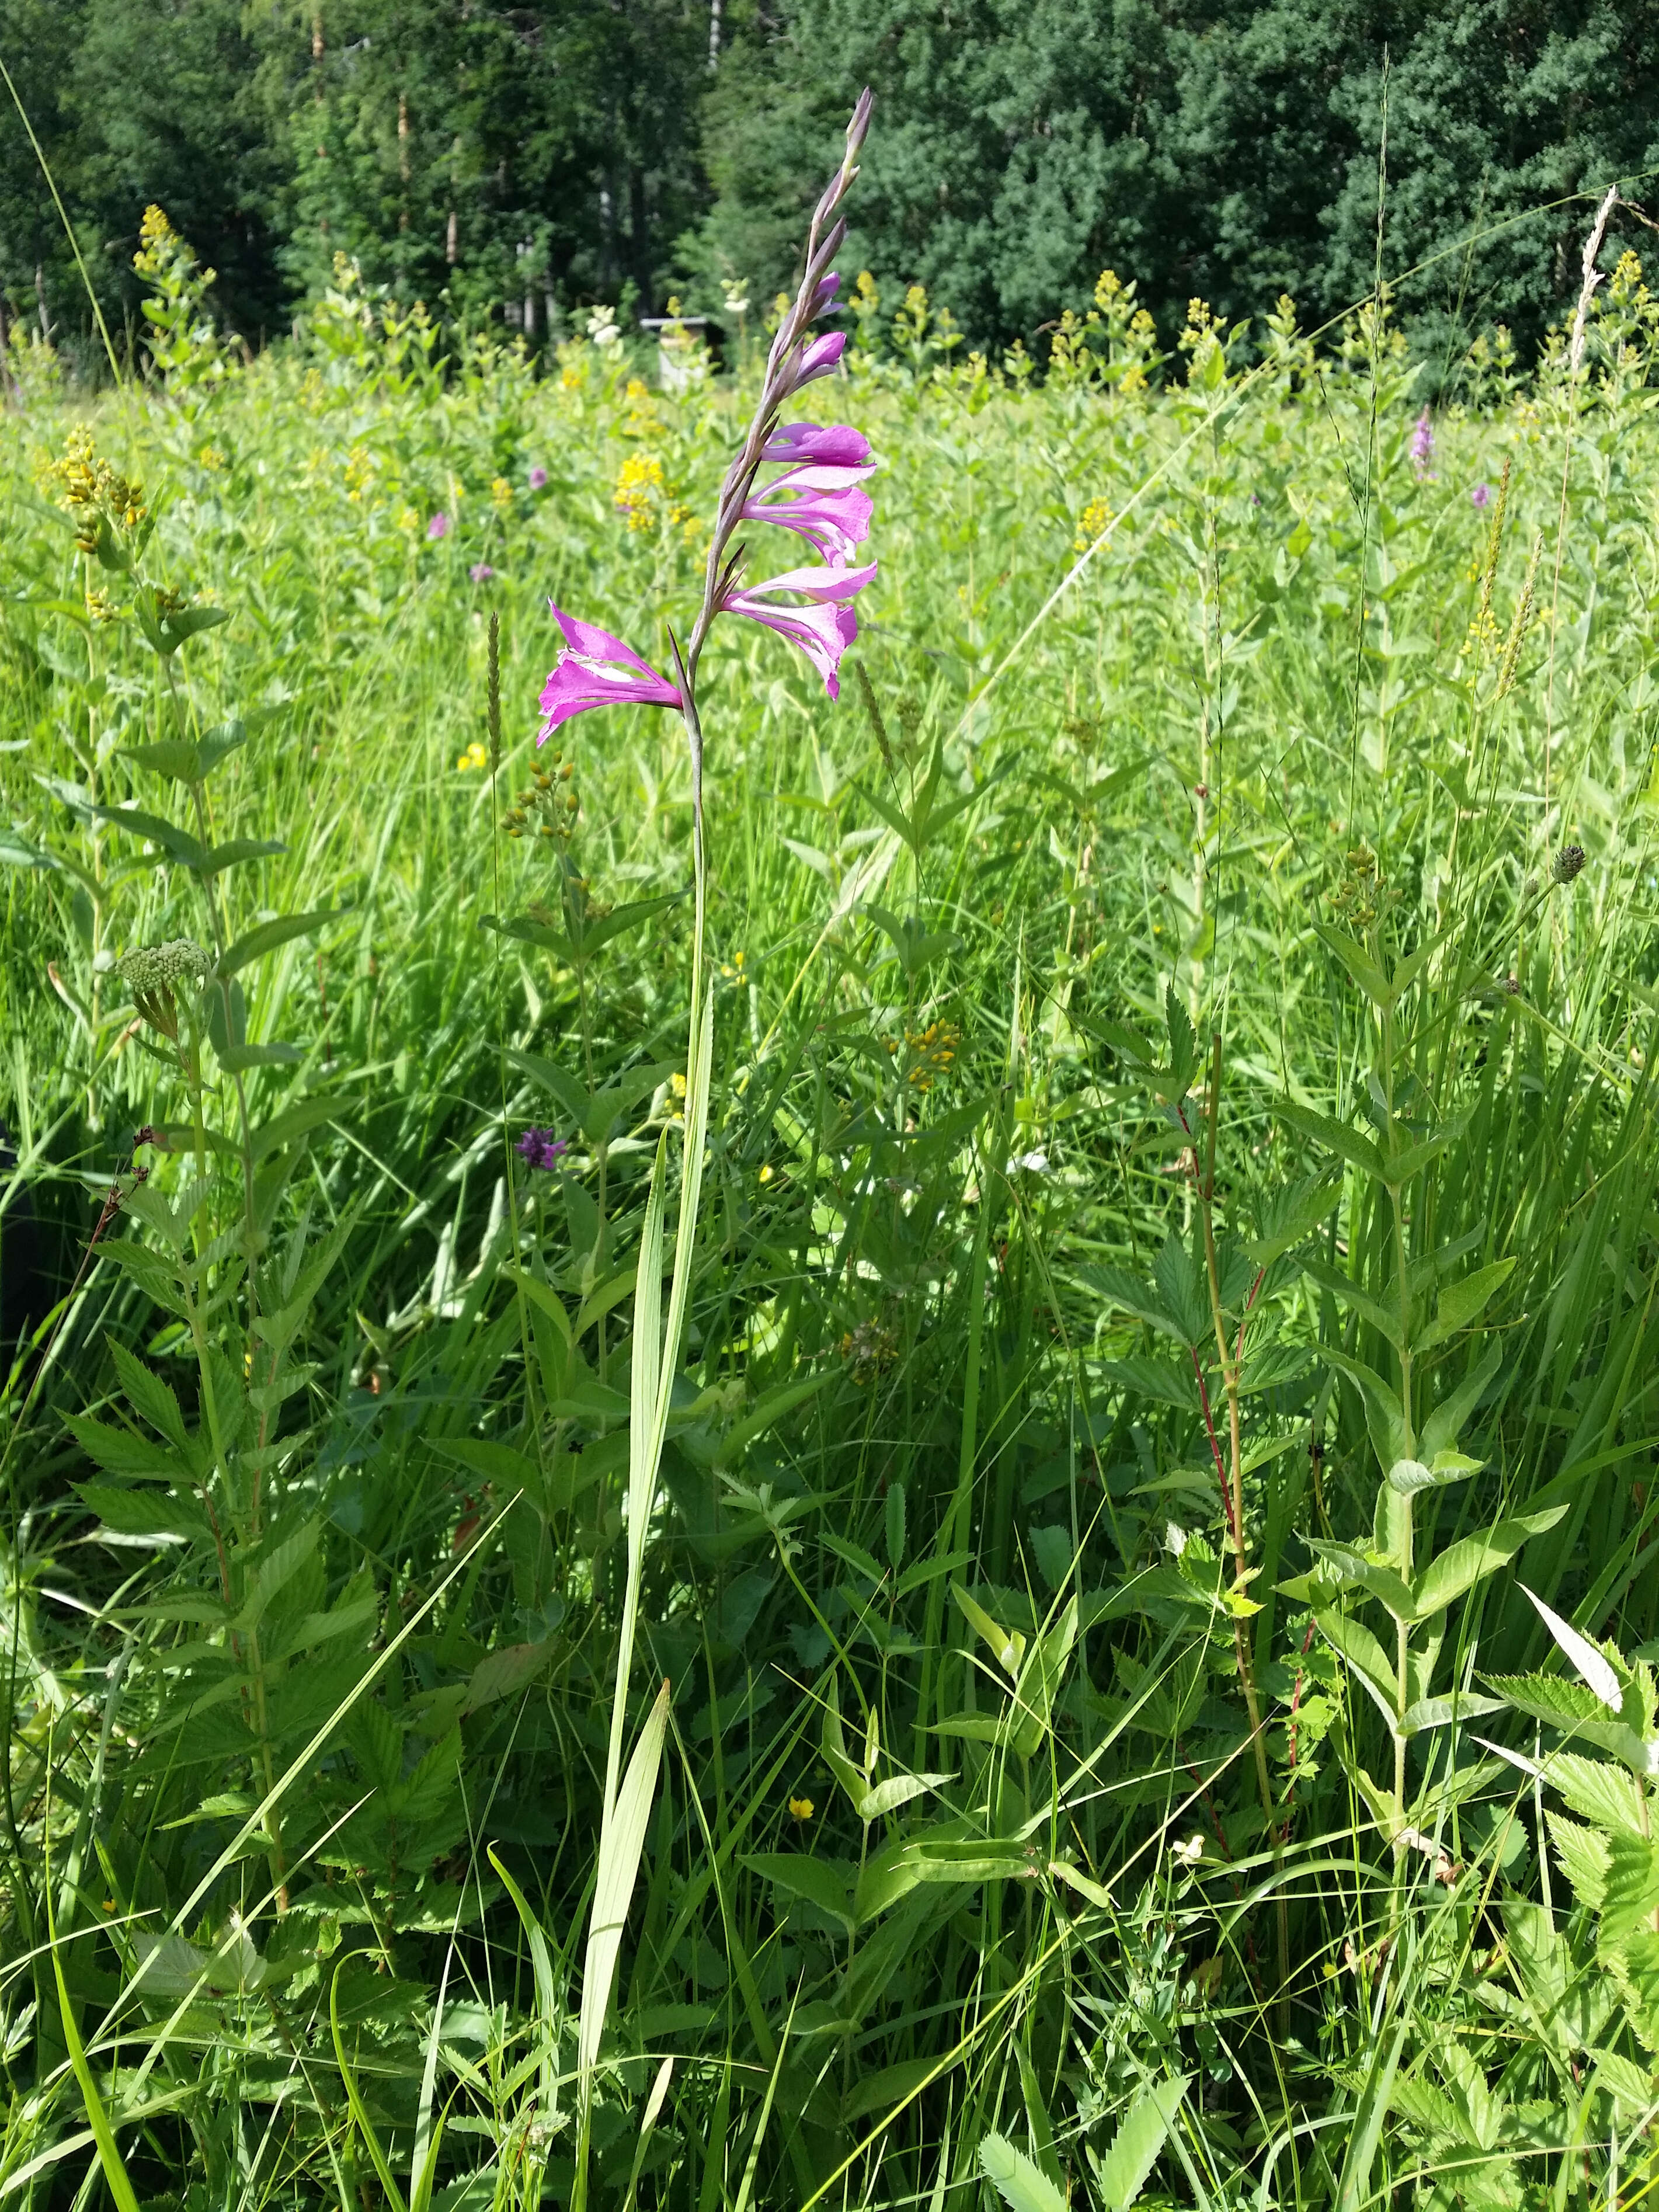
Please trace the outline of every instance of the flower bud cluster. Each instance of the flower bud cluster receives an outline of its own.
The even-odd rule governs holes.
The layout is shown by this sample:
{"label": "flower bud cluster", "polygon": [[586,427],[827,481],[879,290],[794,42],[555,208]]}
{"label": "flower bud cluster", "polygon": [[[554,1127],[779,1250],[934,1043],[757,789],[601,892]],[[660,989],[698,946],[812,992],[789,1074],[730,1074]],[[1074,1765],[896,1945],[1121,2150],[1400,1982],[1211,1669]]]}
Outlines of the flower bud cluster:
{"label": "flower bud cluster", "polygon": [[566,759],[555,749],[545,765],[537,766],[531,783],[515,793],[514,804],[502,817],[501,826],[510,838],[521,838],[533,823],[542,837],[568,840],[573,832],[580,806],[579,795],[573,781],[574,761]]}

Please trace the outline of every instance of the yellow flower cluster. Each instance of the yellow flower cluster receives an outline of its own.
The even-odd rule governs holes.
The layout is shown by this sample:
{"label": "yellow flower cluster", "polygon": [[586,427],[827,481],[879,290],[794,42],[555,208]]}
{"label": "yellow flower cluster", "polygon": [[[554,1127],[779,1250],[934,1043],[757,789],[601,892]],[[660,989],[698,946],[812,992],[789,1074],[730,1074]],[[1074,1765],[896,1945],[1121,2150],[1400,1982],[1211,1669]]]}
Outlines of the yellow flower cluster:
{"label": "yellow flower cluster", "polygon": [[661,461],[648,453],[635,453],[626,457],[617,479],[614,496],[615,505],[623,516],[629,531],[637,533],[654,528],[659,518],[661,500],[665,496],[666,488]]}
{"label": "yellow flower cluster", "polygon": [[68,509],[76,526],[77,548],[88,555],[96,551],[100,520],[114,529],[135,532],[147,514],[141,486],[128,480],[97,453],[90,432],[77,427],[67,437],[64,457],[50,465],[46,476],[61,488],[61,503]]}
{"label": "yellow flower cluster", "polygon": [[489,750],[481,740],[475,740],[457,757],[456,767],[457,772],[472,772],[486,769],[489,765]]}
{"label": "yellow flower cluster", "polygon": [[[909,1063],[905,1078],[910,1086],[924,1092],[931,1091],[935,1081],[950,1074],[961,1040],[959,1029],[947,1019],[929,1024],[924,1030],[905,1032],[906,1057]],[[896,1054],[896,1044],[890,1040],[888,1051]]]}
{"label": "yellow flower cluster", "polygon": [[1108,501],[1097,496],[1088,502],[1080,518],[1073,549],[1080,553],[1087,550],[1104,532],[1113,519],[1113,512]]}
{"label": "yellow flower cluster", "polygon": [[348,499],[355,503],[361,502],[372,477],[373,464],[368,448],[361,443],[353,444],[347,455],[343,472]]}
{"label": "yellow flower cluster", "polygon": [[511,510],[514,498],[514,488],[507,478],[498,475],[492,481],[490,487],[490,497],[497,514],[504,516]]}

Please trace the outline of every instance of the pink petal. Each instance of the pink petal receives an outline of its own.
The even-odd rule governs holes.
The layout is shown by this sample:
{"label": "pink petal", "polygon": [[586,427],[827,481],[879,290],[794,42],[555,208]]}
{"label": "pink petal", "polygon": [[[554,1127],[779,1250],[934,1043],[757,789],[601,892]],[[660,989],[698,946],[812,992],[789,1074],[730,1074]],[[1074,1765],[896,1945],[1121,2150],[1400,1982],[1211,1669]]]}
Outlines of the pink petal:
{"label": "pink petal", "polygon": [[868,535],[872,508],[870,495],[860,488],[860,479],[872,473],[872,467],[835,467],[807,465],[787,471],[747,501],[741,510],[743,519],[769,523],[797,532],[809,539],[832,564],[844,564]]}
{"label": "pink petal", "polygon": [[848,343],[846,332],[832,332],[821,337],[805,347],[788,378],[787,389],[791,392],[799,390],[808,383],[831,372],[838,363]]}
{"label": "pink petal", "polygon": [[818,425],[799,422],[780,426],[772,434],[762,451],[762,460],[794,465],[811,462],[836,466],[860,466],[872,459],[869,442],[858,430],[846,425]]}
{"label": "pink petal", "polygon": [[566,720],[591,708],[617,703],[682,706],[681,694],[621,640],[600,629],[565,614],[550,601],[550,606],[564,635],[567,645],[550,675],[538,701],[544,720],[537,741],[543,744]]}
{"label": "pink petal", "polygon": [[[722,611],[752,619],[772,629],[801,650],[824,680],[827,694],[833,699],[839,697],[838,667],[845,651],[858,635],[858,625],[849,601],[876,576],[876,563],[856,570],[816,567],[787,572],[726,597]],[[769,595],[781,591],[805,595],[811,603],[805,607],[771,605]]]}

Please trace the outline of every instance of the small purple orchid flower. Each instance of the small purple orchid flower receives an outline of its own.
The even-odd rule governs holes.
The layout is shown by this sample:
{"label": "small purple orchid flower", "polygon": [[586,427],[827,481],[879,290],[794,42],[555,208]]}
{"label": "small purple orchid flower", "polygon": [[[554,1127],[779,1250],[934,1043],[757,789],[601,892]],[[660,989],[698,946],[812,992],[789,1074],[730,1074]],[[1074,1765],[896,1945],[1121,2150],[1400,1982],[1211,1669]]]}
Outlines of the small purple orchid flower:
{"label": "small purple orchid flower", "polygon": [[1491,501],[1491,488],[1486,481],[1480,481],[1473,487],[1470,494],[1472,504],[1477,511],[1485,509]]}
{"label": "small purple orchid flower", "polygon": [[1432,465],[1435,449],[1435,440],[1430,411],[1425,406],[1416,422],[1410,448],[1411,458],[1418,479],[1422,480],[1432,476]]}
{"label": "small purple orchid flower", "polygon": [[569,1150],[568,1142],[556,1136],[552,1130],[531,1127],[526,1130],[515,1147],[520,1157],[532,1170],[553,1171]]}
{"label": "small purple orchid flower", "polygon": [[448,536],[451,526],[450,518],[447,513],[440,511],[434,514],[429,520],[426,534],[428,541],[441,541]]}
{"label": "small purple orchid flower", "polygon": [[470,580],[476,584],[491,580],[496,573],[489,562],[481,562],[473,565],[469,571]]}
{"label": "small purple orchid flower", "polygon": [[[743,616],[768,626],[800,648],[823,678],[830,698],[839,696],[838,669],[842,655],[859,633],[850,601],[876,575],[876,563],[860,569],[835,567],[808,568],[782,574],[744,590],[732,589],[723,599],[721,611]],[[801,595],[809,602],[805,606],[774,603],[770,595],[781,592]]]}
{"label": "small purple orchid flower", "polygon": [[623,641],[600,629],[566,615],[550,601],[550,606],[566,639],[566,647],[548,679],[538,701],[544,720],[537,741],[544,744],[565,720],[589,708],[615,703],[683,705],[680,691],[655,672]]}
{"label": "small purple orchid flower", "polygon": [[540,490],[546,486],[548,480],[548,471],[541,465],[532,465],[528,474],[528,486],[532,490]]}

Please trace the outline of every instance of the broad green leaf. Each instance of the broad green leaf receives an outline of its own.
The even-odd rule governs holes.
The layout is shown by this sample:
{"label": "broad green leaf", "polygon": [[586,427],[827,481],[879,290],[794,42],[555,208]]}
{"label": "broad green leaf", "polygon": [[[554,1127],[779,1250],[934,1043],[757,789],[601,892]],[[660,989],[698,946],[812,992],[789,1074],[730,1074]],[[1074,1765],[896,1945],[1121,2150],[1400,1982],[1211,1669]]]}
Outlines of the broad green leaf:
{"label": "broad green leaf", "polygon": [[850,1933],[859,1925],[859,1916],[854,1912],[852,1893],[855,1869],[846,1863],[819,1858],[806,1851],[787,1853],[742,1854],[742,1863],[763,1880],[817,1906]]}
{"label": "broad green leaf", "polygon": [[1333,1608],[1318,1610],[1314,1616],[1322,1633],[1374,1696],[1391,1729],[1395,1718],[1395,1672],[1376,1637],[1363,1623]]}
{"label": "broad green leaf", "polygon": [[1577,1752],[1560,1752],[1547,1758],[1544,1770],[1547,1782],[1561,1796],[1571,1810],[1606,1835],[1622,1832],[1638,1838],[1645,1837],[1650,1826],[1642,1789],[1633,1777],[1610,1763],[1589,1759]]}
{"label": "broad green leaf", "polygon": [[1462,1382],[1436,1407],[1425,1422],[1419,1442],[1420,1455],[1432,1466],[1442,1452],[1454,1447],[1475,1405],[1497,1374],[1502,1360],[1502,1343],[1493,1341]]}
{"label": "broad green leaf", "polygon": [[1374,1142],[1344,1123],[1283,1098],[1273,1105],[1274,1115],[1299,1135],[1322,1146],[1380,1182],[1389,1179],[1382,1152]]}
{"label": "broad green leaf", "polygon": [[213,973],[222,978],[229,977],[256,959],[292,940],[309,935],[341,914],[342,908],[327,908],[276,918],[259,925],[228,947],[216,963]]}
{"label": "broad green leaf", "polygon": [[1109,1382],[1115,1383],[1133,1396],[1196,1413],[1199,1402],[1196,1381],[1189,1361],[1178,1364],[1146,1356],[1133,1355],[1123,1358],[1103,1359],[1097,1364],[1097,1371]]}
{"label": "broad green leaf", "polygon": [[1258,1236],[1246,1244],[1249,1255],[1258,1267],[1264,1267],[1310,1235],[1327,1218],[1341,1197],[1342,1182],[1340,1173],[1307,1178],[1272,1195],[1262,1206]]}
{"label": "broad green leaf", "polygon": [[866,1792],[856,1807],[861,1821],[868,1823],[887,1815],[921,1796],[933,1791],[954,1778],[946,1772],[893,1775]]}
{"label": "broad green leaf", "polygon": [[1501,1522],[1487,1534],[1458,1540],[1438,1555],[1416,1579],[1413,1590],[1417,1614],[1425,1619],[1439,1611],[1510,1559],[1531,1537],[1546,1532],[1565,1516],[1569,1508],[1565,1504]]}
{"label": "broad green leaf", "polygon": [[76,1492],[86,1509],[96,1514],[104,1525],[117,1534],[140,1537],[211,1538],[211,1525],[204,1509],[191,1498],[151,1490],[125,1489],[106,1485],[77,1484]]}
{"label": "broad green leaf", "polygon": [[1394,1569],[1372,1560],[1357,1548],[1319,1540],[1310,1540],[1310,1546],[1325,1574],[1333,1577],[1343,1587],[1362,1589],[1382,1602],[1397,1621],[1408,1621],[1415,1616],[1412,1589]]}
{"label": "broad green leaf", "polygon": [[468,1715],[496,1700],[520,1693],[551,1661],[559,1647],[553,1639],[502,1646],[488,1653],[473,1669],[467,1683],[461,1714]]}
{"label": "broad green leaf", "polygon": [[1392,1006],[1395,994],[1385,974],[1366,951],[1353,937],[1328,925],[1316,921],[1313,926],[1316,933],[1340,962],[1351,977],[1381,1011]]}
{"label": "broad green leaf", "polygon": [[959,1584],[951,1584],[951,1594],[965,1619],[990,1649],[1000,1666],[1012,1677],[1018,1679],[1026,1647],[1026,1638],[1019,1632],[1005,1628]]}
{"label": "broad green leaf", "polygon": [[[1523,1584],[1522,1588],[1562,1651],[1567,1656],[1592,1694],[1613,1713],[1621,1713],[1625,1685],[1608,1657]],[[1545,1526],[1553,1525],[1568,1509],[1564,1505],[1554,1510]]]}
{"label": "broad green leaf", "polygon": [[1477,1270],[1441,1291],[1435,1319],[1416,1336],[1414,1349],[1419,1354],[1435,1347],[1473,1323],[1517,1263],[1510,1257]]}
{"label": "broad green leaf", "polygon": [[1483,1717],[1504,1709],[1501,1700],[1468,1692],[1436,1694],[1417,1699],[1407,1708],[1398,1732],[1408,1738],[1425,1731]]}
{"label": "broad green leaf", "polygon": [[1335,1346],[1326,1344],[1320,1348],[1322,1358],[1355,1383],[1364,1404],[1369,1433],[1380,1466],[1386,1468],[1399,1460],[1413,1456],[1407,1447],[1407,1428],[1398,1395],[1374,1370]]}
{"label": "broad green leaf", "polygon": [[1606,1837],[1595,1830],[1567,1819],[1552,1808],[1547,1810],[1546,1820],[1556,1854],[1579,1903],[1593,1911],[1599,1911],[1605,1898],[1610,1855]]}
{"label": "broad green leaf", "polygon": [[1607,1832],[1607,1867],[1598,1943],[1604,1948],[1617,1947],[1648,1919],[1659,1905],[1659,1848],[1650,1837],[1635,1834],[1622,1826]]}
{"label": "broad green leaf", "polygon": [[1349,1306],[1399,1349],[1402,1342],[1401,1315],[1398,1306],[1385,1304],[1340,1269],[1331,1266],[1316,1255],[1304,1255],[1301,1262],[1303,1272],[1319,1285]]}
{"label": "broad green leaf", "polygon": [[1127,1271],[1118,1267],[1090,1266],[1079,1270],[1079,1279],[1109,1305],[1129,1314],[1184,1345],[1190,1341],[1180,1321],[1169,1310],[1159,1291]]}

